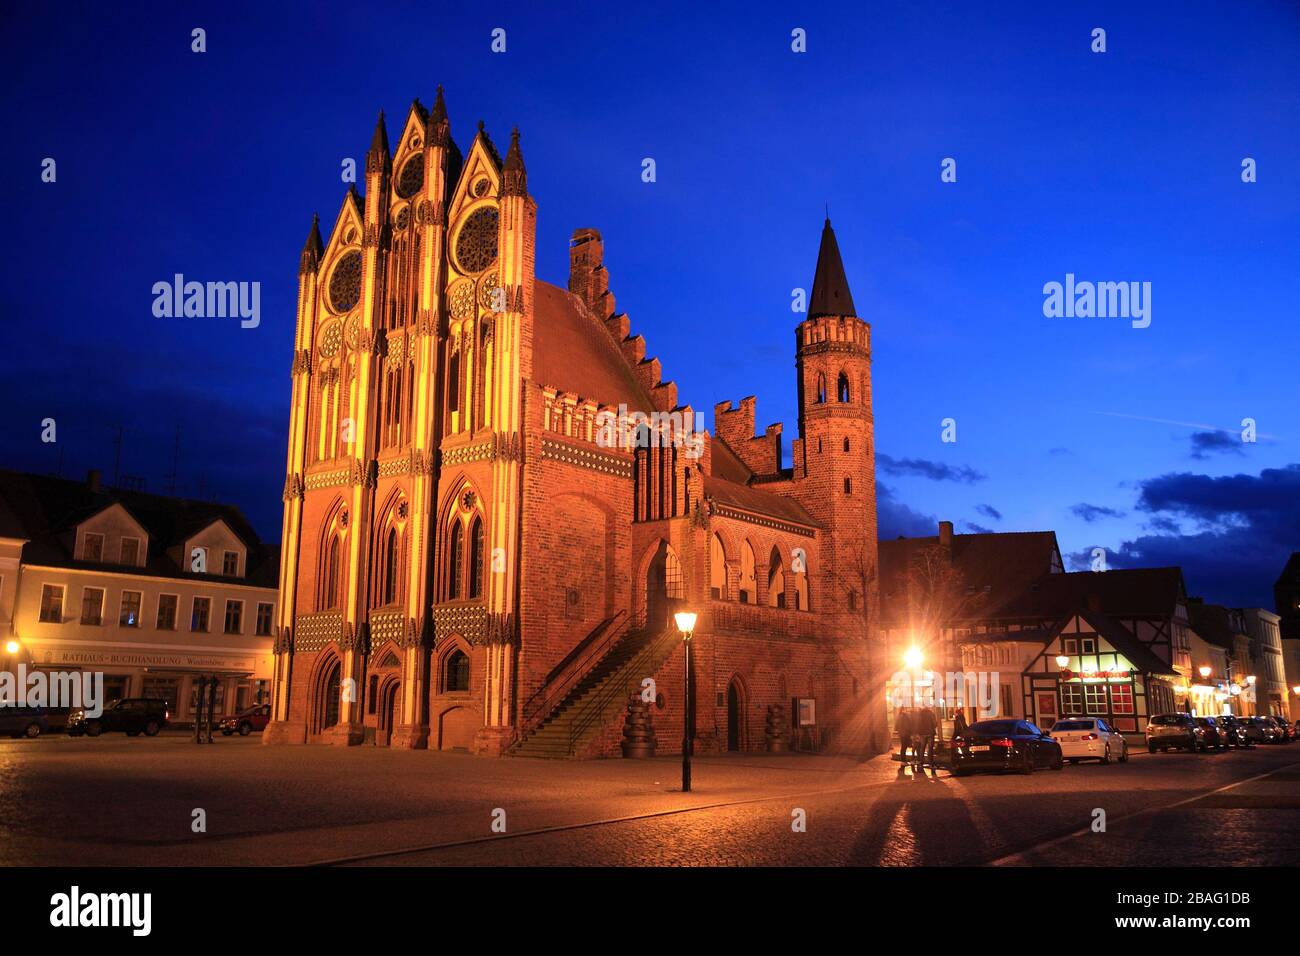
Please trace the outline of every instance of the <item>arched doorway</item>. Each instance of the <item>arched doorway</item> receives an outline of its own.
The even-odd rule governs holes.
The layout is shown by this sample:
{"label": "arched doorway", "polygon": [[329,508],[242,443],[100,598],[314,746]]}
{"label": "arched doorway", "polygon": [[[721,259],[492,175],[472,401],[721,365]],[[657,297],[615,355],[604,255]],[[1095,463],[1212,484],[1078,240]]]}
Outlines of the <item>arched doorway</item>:
{"label": "arched doorway", "polygon": [[666,542],[660,541],[647,567],[645,586],[646,602],[645,626],[652,630],[660,630],[673,626],[672,615],[685,597],[684,579],[680,563],[676,554]]}
{"label": "arched doorway", "polygon": [[745,718],[744,694],[738,680],[734,677],[729,683],[727,691],[727,749],[731,752],[738,752],[745,749],[746,738],[744,722]]}
{"label": "arched doorway", "polygon": [[313,732],[318,734],[324,732],[338,724],[340,713],[341,681],[341,662],[336,658],[332,658],[325,666],[319,679],[315,711],[318,716]]}
{"label": "arched doorway", "polygon": [[381,687],[378,711],[378,727],[375,737],[377,746],[390,746],[392,735],[400,719],[400,680],[390,680]]}

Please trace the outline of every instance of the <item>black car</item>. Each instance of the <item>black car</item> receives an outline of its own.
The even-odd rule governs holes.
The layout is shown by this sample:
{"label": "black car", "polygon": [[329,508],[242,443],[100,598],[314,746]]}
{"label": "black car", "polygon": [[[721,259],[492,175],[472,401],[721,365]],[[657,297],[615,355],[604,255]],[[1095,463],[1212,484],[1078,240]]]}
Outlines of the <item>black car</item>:
{"label": "black car", "polygon": [[1272,722],[1278,728],[1279,734],[1278,742],[1283,743],[1287,743],[1294,739],[1292,728],[1288,721],[1283,718],[1275,716],[1265,716],[1264,719]]}
{"label": "black car", "polygon": [[1229,744],[1226,730],[1215,717],[1207,716],[1199,716],[1194,718],[1198,727],[1202,730],[1200,741],[1200,750],[1205,751],[1211,748],[1218,750],[1226,750]]}
{"label": "black car", "polygon": [[1228,714],[1216,719],[1225,733],[1229,747],[1242,748],[1253,748],[1254,744],[1251,738],[1246,724],[1237,716]]}
{"label": "black car", "polygon": [[67,733],[73,736],[85,735],[95,737],[106,731],[124,732],[129,736],[137,736],[142,733],[148,736],[155,736],[168,722],[170,717],[168,703],[164,700],[148,698],[126,698],[118,701],[106,709],[97,717],[89,717],[81,710],[76,711],[68,718]]}
{"label": "black car", "polygon": [[0,733],[15,737],[35,738],[48,731],[49,727],[48,718],[44,708],[38,707],[0,706]]}
{"label": "black car", "polygon": [[953,741],[952,766],[954,775],[961,776],[982,770],[1003,772],[1012,771],[1028,774],[1039,768],[1062,769],[1064,763],[1061,748],[1058,742],[1028,721],[1012,719],[997,719],[977,722],[969,726],[961,736]]}

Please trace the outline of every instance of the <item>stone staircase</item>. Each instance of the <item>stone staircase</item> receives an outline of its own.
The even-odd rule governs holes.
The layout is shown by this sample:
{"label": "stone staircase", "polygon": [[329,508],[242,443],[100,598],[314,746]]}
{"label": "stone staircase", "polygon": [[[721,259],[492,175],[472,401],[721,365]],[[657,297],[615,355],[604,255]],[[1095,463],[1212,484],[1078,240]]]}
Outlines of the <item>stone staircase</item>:
{"label": "stone staircase", "polygon": [[643,679],[655,675],[681,642],[680,635],[671,629],[660,631],[636,630],[627,633],[574,687],[546,718],[510,749],[511,755],[562,759],[580,756],[611,720],[624,712],[629,696],[640,689]]}

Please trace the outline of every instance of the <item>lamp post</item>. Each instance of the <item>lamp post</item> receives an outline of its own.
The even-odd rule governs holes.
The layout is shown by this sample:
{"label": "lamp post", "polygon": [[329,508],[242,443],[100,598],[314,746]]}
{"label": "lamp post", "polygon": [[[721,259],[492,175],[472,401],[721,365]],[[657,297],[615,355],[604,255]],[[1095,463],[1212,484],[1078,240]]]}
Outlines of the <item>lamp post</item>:
{"label": "lamp post", "polygon": [[691,682],[690,647],[697,616],[695,612],[683,611],[673,615],[678,629],[682,634],[684,646],[684,723],[682,749],[682,793],[691,792],[691,766],[690,762],[692,739]]}

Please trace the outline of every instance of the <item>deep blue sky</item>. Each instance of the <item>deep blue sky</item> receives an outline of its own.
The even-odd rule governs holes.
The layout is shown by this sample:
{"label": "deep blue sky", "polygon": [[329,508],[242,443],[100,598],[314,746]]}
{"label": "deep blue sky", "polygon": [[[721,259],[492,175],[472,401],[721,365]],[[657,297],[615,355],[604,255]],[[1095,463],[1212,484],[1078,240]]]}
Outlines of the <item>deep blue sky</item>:
{"label": "deep blue sky", "polygon": [[[795,436],[791,289],[810,286],[824,205],[829,204],[859,313],[872,323],[883,535],[931,532],[936,519],[999,530],[1055,529],[1067,557],[1105,546],[1113,566],[1182,563],[1192,592],[1220,602],[1272,606],[1271,584],[1300,537],[1300,456],[1297,452],[1300,256],[1300,5],[1283,3],[999,3],[838,4],[808,14],[795,4],[603,4],[546,10],[542,4],[340,6],[44,4],[11,12],[0,42],[8,147],[0,154],[7,198],[0,367],[0,465],[77,475],[94,466],[113,473],[116,425],[125,426],[122,470],[167,491],[176,425],[183,426],[179,489],[239,502],[267,538],[278,540],[297,260],[313,211],[331,223],[342,199],[341,159],[362,159],[380,106],[397,125],[416,95],[427,105],[441,82],[462,148],[482,117],[502,151],[517,123],[539,212],[538,276],[565,284],[568,235],[579,225],[602,229],[613,291],[684,400],[708,412],[715,401],[757,393],[760,425],[779,420]],[[155,319],[150,287],[178,272],[197,279],[262,282],[262,327],[243,331],[234,320]],[[1152,282],[1152,326],[1138,331],[1122,320],[1044,318],[1042,286],[1070,272],[1085,280]],[[1259,443],[1235,441],[1244,416],[1258,420]],[[58,444],[40,444],[40,419],[58,420]],[[957,158],[958,182],[940,183],[942,158]],[[190,30],[206,28],[208,52],[190,53]],[[1106,28],[1108,53],[1091,53],[1091,28]],[[958,442],[940,443],[942,418],[958,420]],[[790,52],[792,28],[807,29],[808,53]],[[1255,157],[1260,181],[1242,184],[1240,162]],[[507,29],[507,53],[489,51],[492,28]],[[42,158],[57,159],[57,183],[40,182]],[[656,159],[658,182],[641,182],[642,158]]]}

